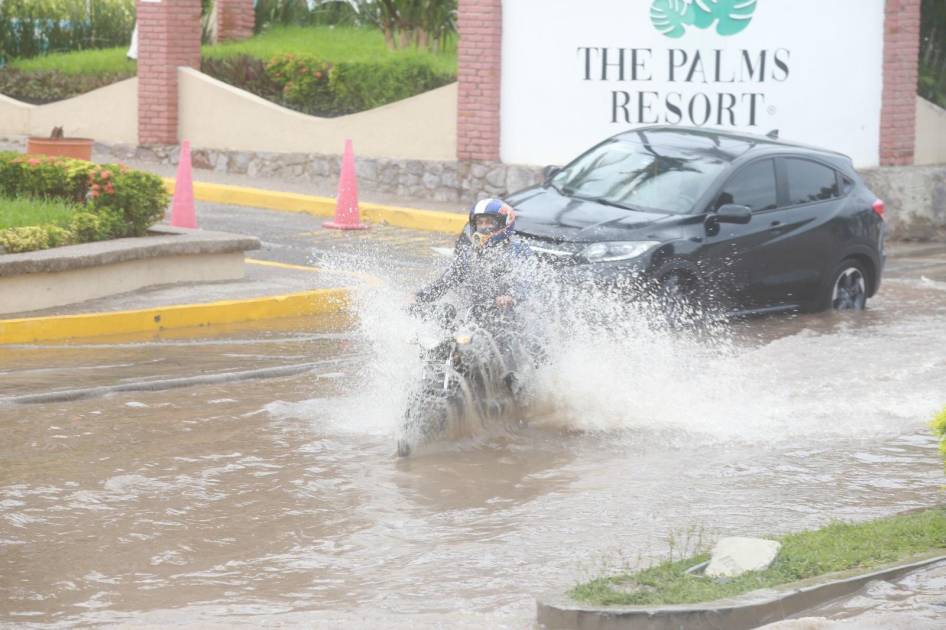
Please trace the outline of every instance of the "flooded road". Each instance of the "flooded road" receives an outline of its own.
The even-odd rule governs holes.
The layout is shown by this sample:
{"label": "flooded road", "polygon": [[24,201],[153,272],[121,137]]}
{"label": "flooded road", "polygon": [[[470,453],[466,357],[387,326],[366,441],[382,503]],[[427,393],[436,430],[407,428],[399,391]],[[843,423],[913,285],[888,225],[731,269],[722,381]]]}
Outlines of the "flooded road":
{"label": "flooded road", "polygon": [[234,329],[214,339],[175,339],[0,349],[0,397],[311,363],[303,373],[158,391],[123,392],[70,401],[0,407],[0,624],[19,627],[138,625],[433,628],[531,627],[536,595],[565,590],[584,578],[661,558],[688,538],[777,534],[823,525],[833,518],[860,520],[943,502],[943,464],[925,422],[946,403],[946,259],[918,257],[893,264],[881,294],[864,314],[787,316],[733,323],[720,342],[707,344],[628,330],[624,339],[601,340],[577,331],[578,344],[563,338],[542,383],[544,407],[526,429],[493,431],[406,461],[394,457],[394,437],[413,358],[394,307],[369,297],[355,329],[334,328],[311,322],[287,322],[266,332]]}

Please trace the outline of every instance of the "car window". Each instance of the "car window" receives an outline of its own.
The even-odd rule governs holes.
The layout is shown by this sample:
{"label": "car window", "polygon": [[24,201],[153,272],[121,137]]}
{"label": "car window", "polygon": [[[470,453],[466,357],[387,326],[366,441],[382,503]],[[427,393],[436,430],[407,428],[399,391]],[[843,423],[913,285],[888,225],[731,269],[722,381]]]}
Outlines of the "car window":
{"label": "car window", "polygon": [[691,213],[696,200],[704,194],[731,159],[708,139],[696,139],[692,146],[666,146],[647,142],[624,139],[614,139],[593,149],[570,164],[552,179],[552,184],[563,194],[574,198],[589,199],[609,204],[671,213]]}
{"label": "car window", "polygon": [[831,199],[839,196],[838,178],[834,169],[809,160],[788,157],[785,161],[788,185],[789,205],[796,205]]}
{"label": "car window", "polygon": [[774,163],[773,159],[766,159],[746,166],[739,170],[724,186],[715,204],[715,210],[726,204],[734,204],[747,206],[754,212],[776,208],[777,204],[776,185]]}

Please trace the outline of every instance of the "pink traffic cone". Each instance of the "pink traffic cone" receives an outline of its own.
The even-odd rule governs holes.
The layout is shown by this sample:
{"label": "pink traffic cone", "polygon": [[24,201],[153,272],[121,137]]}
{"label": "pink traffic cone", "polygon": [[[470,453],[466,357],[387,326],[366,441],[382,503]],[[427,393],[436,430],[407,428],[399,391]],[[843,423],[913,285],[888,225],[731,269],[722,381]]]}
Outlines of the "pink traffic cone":
{"label": "pink traffic cone", "polygon": [[190,153],[190,145],[188,140],[182,141],[174,195],[172,203],[171,222],[172,226],[188,228],[197,228],[193,191],[191,158]]}
{"label": "pink traffic cone", "polygon": [[335,229],[352,230],[368,229],[368,226],[360,222],[360,213],[358,203],[357,183],[355,169],[355,165],[352,140],[347,139],[343,156],[338,190],[336,207],[333,221],[323,223],[323,227]]}

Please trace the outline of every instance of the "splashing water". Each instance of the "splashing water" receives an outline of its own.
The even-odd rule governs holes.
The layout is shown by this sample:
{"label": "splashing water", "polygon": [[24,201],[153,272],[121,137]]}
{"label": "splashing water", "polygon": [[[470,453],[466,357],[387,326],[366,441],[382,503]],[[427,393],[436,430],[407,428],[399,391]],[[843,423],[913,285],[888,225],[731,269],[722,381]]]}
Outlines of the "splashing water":
{"label": "splashing water", "polygon": [[[943,343],[944,334],[935,317],[912,317],[910,334],[850,315],[829,314],[768,318],[740,324],[716,324],[680,329],[661,325],[661,312],[652,302],[629,303],[619,295],[562,287],[551,273],[533,268],[544,295],[523,309],[528,327],[543,337],[546,359],[531,385],[531,426],[556,430],[603,433],[618,438],[644,433],[680,442],[697,436],[704,442],[771,442],[806,437],[893,435],[914,429],[945,403],[944,392],[935,387],[936,378],[917,378],[917,370],[946,375],[946,364],[930,338]],[[359,333],[369,347],[373,358],[363,366],[358,395],[339,401],[333,415],[343,417],[348,429],[378,434],[398,432],[411,389],[417,384],[423,367],[418,339],[435,339],[440,334],[435,325],[417,320],[406,312],[410,294],[424,283],[423,273],[405,273],[372,256],[359,257],[359,269],[383,278],[381,286],[363,287],[354,293]],[[353,258],[321,260],[322,266],[352,269]],[[790,333],[782,336],[769,330],[771,322],[790,323]]]}

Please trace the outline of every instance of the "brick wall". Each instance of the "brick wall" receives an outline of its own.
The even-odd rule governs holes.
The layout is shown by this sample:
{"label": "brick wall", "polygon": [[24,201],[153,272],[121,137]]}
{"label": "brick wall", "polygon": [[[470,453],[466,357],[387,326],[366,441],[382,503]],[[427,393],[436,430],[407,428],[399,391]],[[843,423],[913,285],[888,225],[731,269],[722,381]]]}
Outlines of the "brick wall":
{"label": "brick wall", "polygon": [[880,161],[882,165],[908,165],[913,164],[916,123],[916,96],[918,65],[920,10],[921,0],[886,0],[884,35],[884,71],[881,122]]}
{"label": "brick wall", "polygon": [[457,157],[461,160],[500,160],[500,103],[502,24],[502,0],[459,0],[458,30],[459,34],[459,67],[458,74],[459,90],[457,120]]}
{"label": "brick wall", "polygon": [[163,0],[159,2],[137,0],[137,25],[139,33],[138,70],[138,142],[143,145],[158,144],[176,144],[178,140],[178,95],[177,66],[200,67],[200,21],[201,5],[200,0]]}
{"label": "brick wall", "polygon": [[217,28],[216,37],[217,41],[238,40],[252,37],[255,24],[255,16],[253,6],[253,0],[217,0]]}

